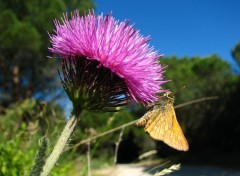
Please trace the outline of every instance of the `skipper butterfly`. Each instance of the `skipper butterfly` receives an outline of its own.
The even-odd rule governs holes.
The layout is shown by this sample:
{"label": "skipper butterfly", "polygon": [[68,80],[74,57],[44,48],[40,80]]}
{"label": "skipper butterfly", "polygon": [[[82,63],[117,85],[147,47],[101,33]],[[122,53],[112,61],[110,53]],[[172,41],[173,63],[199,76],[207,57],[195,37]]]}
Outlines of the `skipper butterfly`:
{"label": "skipper butterfly", "polygon": [[144,126],[145,131],[154,139],[163,141],[165,143],[171,147],[181,151],[186,151],[190,148],[189,147],[188,143],[177,120],[175,112],[173,102],[174,104],[174,97],[172,92],[168,91],[161,96],[158,101],[147,106],[151,108],[150,109],[147,113],[136,122],[136,126]]}

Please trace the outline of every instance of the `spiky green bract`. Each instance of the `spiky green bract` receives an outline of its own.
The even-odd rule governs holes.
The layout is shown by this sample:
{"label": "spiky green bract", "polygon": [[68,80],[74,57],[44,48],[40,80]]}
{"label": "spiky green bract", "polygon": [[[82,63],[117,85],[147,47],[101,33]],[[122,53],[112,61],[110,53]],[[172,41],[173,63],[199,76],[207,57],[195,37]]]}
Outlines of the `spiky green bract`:
{"label": "spiky green bract", "polygon": [[72,57],[74,58],[63,59],[62,65],[62,69],[63,75],[61,79],[63,86],[68,96],[73,104],[73,110],[76,114],[83,109],[90,111],[116,111],[116,107],[125,105],[130,97],[127,86],[123,79],[116,75],[108,69],[100,65],[98,61],[94,60],[90,60],[83,57]]}

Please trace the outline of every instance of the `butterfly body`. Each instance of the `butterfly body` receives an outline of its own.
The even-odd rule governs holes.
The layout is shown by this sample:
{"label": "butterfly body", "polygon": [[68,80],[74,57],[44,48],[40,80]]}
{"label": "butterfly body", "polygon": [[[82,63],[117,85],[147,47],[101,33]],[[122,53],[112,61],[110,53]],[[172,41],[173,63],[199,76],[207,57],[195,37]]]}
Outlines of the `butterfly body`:
{"label": "butterfly body", "polygon": [[148,112],[136,122],[137,127],[138,126],[144,126],[145,131],[153,138],[157,140],[161,140],[162,141],[168,145],[178,150],[185,151],[189,149],[188,143],[177,120],[173,104],[174,102],[174,97],[172,93],[173,92],[167,91],[163,96],[159,97],[159,99],[156,103],[152,104],[149,105],[150,108]]}

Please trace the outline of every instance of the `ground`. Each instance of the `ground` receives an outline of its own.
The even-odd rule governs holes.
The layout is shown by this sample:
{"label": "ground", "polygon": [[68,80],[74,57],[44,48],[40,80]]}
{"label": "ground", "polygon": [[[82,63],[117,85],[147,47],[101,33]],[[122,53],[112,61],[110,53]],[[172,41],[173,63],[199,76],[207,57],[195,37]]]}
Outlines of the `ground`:
{"label": "ground", "polygon": [[119,164],[115,166],[114,166],[99,170],[94,172],[96,176],[151,176],[145,172],[147,171],[144,171],[146,167],[138,164]]}
{"label": "ground", "polygon": [[[170,176],[240,176],[240,166],[232,168],[230,167],[217,166],[201,165],[182,165],[180,170],[179,171],[175,171],[171,174],[167,175]],[[146,172],[151,170],[154,166],[151,167],[149,166],[138,164],[116,164],[118,165],[99,170],[94,172],[93,176],[152,176],[155,174],[154,173],[162,171],[165,167],[161,167],[156,169],[157,170],[152,170],[150,174],[146,173]]]}

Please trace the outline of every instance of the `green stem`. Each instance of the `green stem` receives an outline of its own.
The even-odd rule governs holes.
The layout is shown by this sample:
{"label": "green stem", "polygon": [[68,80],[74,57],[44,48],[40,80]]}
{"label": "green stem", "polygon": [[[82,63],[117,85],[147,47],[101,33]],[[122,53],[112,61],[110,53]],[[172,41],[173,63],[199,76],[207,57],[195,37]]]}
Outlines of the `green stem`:
{"label": "green stem", "polygon": [[45,164],[43,168],[43,170],[40,176],[48,176],[50,172],[60,156],[63,151],[64,148],[68,140],[73,132],[76,125],[79,119],[79,115],[77,118],[74,114],[69,120],[66,125],[59,138],[52,152],[47,159]]}

